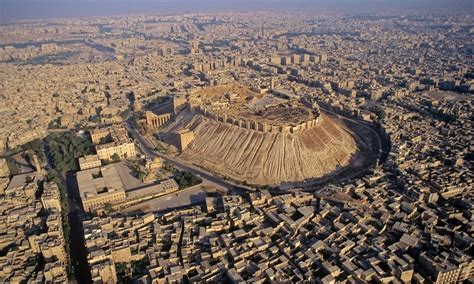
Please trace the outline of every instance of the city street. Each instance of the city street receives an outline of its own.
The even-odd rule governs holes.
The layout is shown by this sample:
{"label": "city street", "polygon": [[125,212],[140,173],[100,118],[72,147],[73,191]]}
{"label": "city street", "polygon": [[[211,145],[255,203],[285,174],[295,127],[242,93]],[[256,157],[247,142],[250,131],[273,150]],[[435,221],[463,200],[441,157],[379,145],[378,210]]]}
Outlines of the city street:
{"label": "city street", "polygon": [[137,129],[133,127],[130,123],[125,123],[127,130],[131,133],[133,137],[138,143],[140,150],[149,158],[159,157],[174,166],[176,169],[190,172],[202,178],[204,182],[210,185],[215,185],[223,188],[229,191],[236,190],[248,190],[253,191],[254,189],[240,185],[235,184],[229,181],[225,180],[220,177],[215,176],[215,175],[197,167],[187,164],[185,164],[181,161],[175,158],[170,157],[161,153],[154,151],[154,147],[150,141],[145,137],[140,134]]}

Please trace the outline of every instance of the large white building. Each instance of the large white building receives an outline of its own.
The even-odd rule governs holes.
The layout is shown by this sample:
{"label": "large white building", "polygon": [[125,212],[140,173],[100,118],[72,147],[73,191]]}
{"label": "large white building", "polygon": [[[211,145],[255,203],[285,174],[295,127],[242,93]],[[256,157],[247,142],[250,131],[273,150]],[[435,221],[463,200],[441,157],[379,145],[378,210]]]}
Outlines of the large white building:
{"label": "large white building", "polygon": [[102,128],[91,131],[91,138],[96,150],[98,156],[100,160],[111,160],[114,154],[118,155],[119,158],[124,159],[133,157],[136,155],[136,151],[135,146],[132,139],[128,135],[126,130],[123,126],[119,125],[115,125],[106,128]]}

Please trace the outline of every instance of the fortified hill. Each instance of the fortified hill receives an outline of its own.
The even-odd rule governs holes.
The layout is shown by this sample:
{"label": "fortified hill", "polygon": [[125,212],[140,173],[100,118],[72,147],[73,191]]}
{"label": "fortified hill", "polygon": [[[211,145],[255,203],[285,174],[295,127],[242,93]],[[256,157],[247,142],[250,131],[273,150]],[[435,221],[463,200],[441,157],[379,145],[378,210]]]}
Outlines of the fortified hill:
{"label": "fortified hill", "polygon": [[172,140],[176,133],[190,131],[194,132],[194,139],[180,154],[181,158],[214,172],[251,184],[271,184],[276,185],[286,182],[296,182],[318,178],[328,175],[349,164],[357,148],[352,132],[339,122],[322,113],[315,102],[304,101],[299,98],[280,94],[258,93],[240,85],[226,85],[202,88],[189,93],[187,107],[175,114],[174,119],[164,125],[160,132],[165,139]]}
{"label": "fortified hill", "polygon": [[316,104],[314,109],[310,109],[301,105],[297,101],[293,101],[277,96],[257,93],[240,86],[229,85],[229,86],[210,87],[194,92],[190,101],[190,107],[191,111],[221,122],[230,124],[247,129],[267,133],[294,133],[314,127],[320,122],[320,111]]}

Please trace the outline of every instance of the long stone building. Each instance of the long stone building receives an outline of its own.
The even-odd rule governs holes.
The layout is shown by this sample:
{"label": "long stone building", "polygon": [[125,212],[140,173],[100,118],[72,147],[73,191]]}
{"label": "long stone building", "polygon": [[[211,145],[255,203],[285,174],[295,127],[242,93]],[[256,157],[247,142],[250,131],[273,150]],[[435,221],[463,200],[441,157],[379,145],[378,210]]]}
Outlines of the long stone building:
{"label": "long stone building", "polygon": [[126,130],[123,126],[119,125],[114,125],[110,127],[93,130],[91,133],[91,138],[96,150],[98,156],[100,160],[111,160],[115,153],[121,159],[134,157],[136,155],[136,151],[134,143],[132,139],[128,135]]}
{"label": "long stone building", "polygon": [[105,205],[107,203],[114,203],[124,201],[126,197],[125,189],[123,184],[117,171],[113,165],[110,165],[99,168],[95,168],[77,172],[77,182],[82,203],[85,211],[91,211],[95,208]]}

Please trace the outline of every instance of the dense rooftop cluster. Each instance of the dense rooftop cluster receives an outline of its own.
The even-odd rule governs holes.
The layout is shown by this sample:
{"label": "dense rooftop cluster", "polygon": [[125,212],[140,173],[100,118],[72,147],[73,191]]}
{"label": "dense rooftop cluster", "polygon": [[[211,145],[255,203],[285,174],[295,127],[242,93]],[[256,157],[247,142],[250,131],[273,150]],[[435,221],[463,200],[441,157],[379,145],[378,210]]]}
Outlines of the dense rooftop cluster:
{"label": "dense rooftop cluster", "polygon": [[66,251],[63,227],[63,218],[61,214],[62,207],[60,202],[58,185],[52,182],[44,182],[35,180],[37,176],[33,173],[14,176],[7,188],[3,189],[0,198],[0,240],[1,244],[0,263],[0,281],[6,283],[68,281],[68,255]]}
{"label": "dense rooftop cluster", "polygon": [[[332,194],[337,188],[328,189],[323,196],[297,192],[274,196],[267,191],[250,194],[248,201],[239,196],[227,196],[206,199],[206,205],[157,215],[149,214],[141,217],[97,218],[85,222],[85,235],[92,272],[99,266],[108,265],[111,271],[124,263],[130,271],[141,265],[147,268],[136,275],[141,281],[173,281],[187,278],[193,282],[207,281],[232,282],[290,281],[294,282],[313,281],[328,283],[344,280],[354,283],[399,281],[403,282],[444,281],[450,279],[456,282],[472,278],[472,258],[466,251],[472,242],[472,229],[464,228],[456,230],[453,225],[463,214],[449,213],[428,203],[424,204],[391,189],[390,185],[375,172],[370,178],[379,180],[371,183],[377,186],[368,191],[363,184],[356,187],[351,185],[343,188],[347,195],[345,199],[334,199]],[[462,207],[465,211],[472,210],[472,201],[464,200]],[[371,200],[366,203],[347,203],[347,198]],[[442,216],[451,216],[446,223],[438,220]],[[110,278],[101,278],[104,282]]]}
{"label": "dense rooftop cluster", "polygon": [[[74,230],[83,238],[87,259],[75,259],[71,266],[80,267],[83,261],[93,281],[112,282],[134,280],[144,283],[189,280],[193,282],[310,282],[457,283],[474,279],[473,125],[474,64],[472,49],[473,32],[472,15],[443,13],[435,14],[412,11],[357,15],[278,12],[124,16],[46,21],[0,25],[0,151],[7,159],[0,159],[0,282],[66,282],[69,259],[63,232],[64,214],[86,219]],[[177,114],[195,91],[228,84],[244,85],[261,95],[270,92],[313,108],[317,106],[322,118],[341,120],[354,134],[358,149],[371,149],[375,154],[366,160],[334,150],[323,154],[347,161],[331,166],[343,175],[310,185],[305,181],[276,188],[263,186],[243,192],[221,184],[239,186],[226,175],[197,177],[183,174],[179,186],[171,177],[179,173],[161,162],[144,143],[152,143],[159,156],[180,166],[187,154],[174,158],[175,149],[164,147],[154,134],[130,133],[133,122],[172,105],[173,110],[160,120],[154,129],[179,128]],[[113,177],[123,192],[118,203],[108,197],[98,202],[102,215],[82,215],[81,196],[62,198],[58,186],[43,179],[41,172],[16,175],[8,171],[22,152],[19,146],[52,133],[70,131],[86,137],[86,131],[113,123],[120,131],[119,136],[95,130],[97,149],[106,148],[105,156],[87,156],[79,161],[80,168],[91,173],[91,188],[104,192],[103,178],[94,168],[120,158],[136,159],[136,151],[145,164],[121,162],[103,168],[114,168]],[[203,117],[188,120],[202,128],[181,132],[181,151],[200,147],[207,151],[195,155],[203,161],[187,166],[188,170],[205,172],[211,168],[204,162],[211,156],[221,163],[239,147],[223,147],[219,140],[213,145],[198,136],[214,128],[218,136],[228,130],[218,118],[207,128]],[[227,93],[219,100],[209,100],[216,108],[246,98]],[[112,138],[124,138],[130,148],[109,148]],[[304,143],[335,146],[322,136],[318,144],[314,136],[305,138]],[[51,179],[56,172],[45,158],[44,165]],[[320,165],[308,153],[306,168]],[[277,173],[292,167],[275,161]],[[283,146],[278,162],[288,160]],[[252,168],[236,159],[243,172]],[[260,100],[257,108],[266,109],[268,101]],[[273,99],[280,109],[289,106]],[[241,151],[248,154],[251,142]],[[347,167],[357,163],[357,171]],[[271,111],[266,117],[276,118]],[[182,103],[174,107],[178,97]]]}

